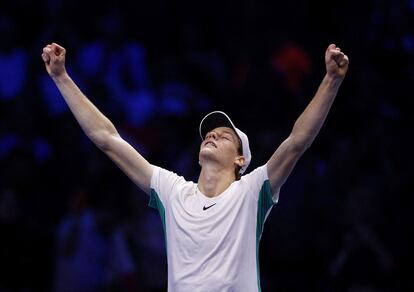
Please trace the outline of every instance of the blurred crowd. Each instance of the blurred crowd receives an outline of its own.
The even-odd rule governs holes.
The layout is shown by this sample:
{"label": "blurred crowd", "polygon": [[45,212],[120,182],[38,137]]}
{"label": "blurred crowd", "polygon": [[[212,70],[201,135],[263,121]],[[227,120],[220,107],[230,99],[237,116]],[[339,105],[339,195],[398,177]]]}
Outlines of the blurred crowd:
{"label": "blurred crowd", "polygon": [[414,280],[409,267],[414,257],[412,249],[414,214],[411,127],[413,123],[411,86],[414,79],[414,0],[387,1],[377,0],[330,3],[328,8],[319,10],[314,2],[298,1],[268,4],[240,1],[236,4],[156,1],[37,1],[17,0],[4,2],[0,11],[0,181],[0,291],[166,291],[167,267],[162,224],[157,212],[147,206],[148,198],[101,152],[84,135],[45,70],[40,56],[43,46],[54,41],[67,48],[67,70],[85,94],[114,124],[121,135],[152,163],[196,181],[198,177],[199,121],[209,110],[224,110],[249,137],[253,156],[250,170],[265,163],[276,148],[289,134],[295,120],[311,99],[324,75],[324,51],[333,41],[350,57],[350,68],[327,120],[315,142],[302,158],[281,191],[281,198],[267,220],[260,247],[260,268],[263,291],[409,291],[414,289]]}

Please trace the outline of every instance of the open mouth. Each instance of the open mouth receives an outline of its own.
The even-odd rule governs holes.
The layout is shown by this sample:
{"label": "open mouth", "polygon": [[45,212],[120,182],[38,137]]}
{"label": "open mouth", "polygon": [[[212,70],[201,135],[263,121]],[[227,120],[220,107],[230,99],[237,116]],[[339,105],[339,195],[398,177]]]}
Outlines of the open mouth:
{"label": "open mouth", "polygon": [[213,141],[209,141],[205,143],[204,146],[207,147],[212,147],[217,148],[217,146]]}

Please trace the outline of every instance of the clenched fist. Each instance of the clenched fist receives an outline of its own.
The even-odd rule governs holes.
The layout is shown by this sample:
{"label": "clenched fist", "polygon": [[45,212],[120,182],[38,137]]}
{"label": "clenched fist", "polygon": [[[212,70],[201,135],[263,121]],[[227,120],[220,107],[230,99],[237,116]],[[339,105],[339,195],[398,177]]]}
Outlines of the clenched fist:
{"label": "clenched fist", "polygon": [[334,44],[330,44],[327,49],[325,55],[325,59],[327,74],[332,77],[337,78],[335,77],[344,78],[345,75],[348,69],[349,60],[347,56],[341,50],[341,49]]}
{"label": "clenched fist", "polygon": [[46,69],[49,75],[53,78],[58,77],[66,73],[65,64],[65,59],[66,49],[61,46],[55,43],[54,43],[46,45],[43,49],[43,52],[41,56],[45,64]]}

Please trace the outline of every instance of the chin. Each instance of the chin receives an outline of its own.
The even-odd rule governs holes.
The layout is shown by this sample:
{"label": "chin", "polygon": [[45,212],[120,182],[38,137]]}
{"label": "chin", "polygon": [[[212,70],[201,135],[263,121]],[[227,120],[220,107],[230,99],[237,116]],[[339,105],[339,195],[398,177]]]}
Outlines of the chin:
{"label": "chin", "polygon": [[199,160],[201,161],[206,159],[210,159],[209,160],[216,156],[214,152],[211,150],[215,150],[214,149],[208,148],[202,148],[199,153]]}

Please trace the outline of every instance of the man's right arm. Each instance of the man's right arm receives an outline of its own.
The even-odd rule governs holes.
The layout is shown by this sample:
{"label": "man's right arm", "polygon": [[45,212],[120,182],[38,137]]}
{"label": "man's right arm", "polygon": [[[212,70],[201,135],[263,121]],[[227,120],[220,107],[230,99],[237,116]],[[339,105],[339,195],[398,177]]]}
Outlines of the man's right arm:
{"label": "man's right arm", "polygon": [[153,166],[136,151],[131,145],[121,138],[111,121],[100,112],[96,107],[81,91],[67,73],[65,67],[65,49],[57,44],[54,43],[43,48],[42,57],[48,73],[53,80],[82,129],[95,145],[108,155],[127,176],[145,192],[149,194]]}

